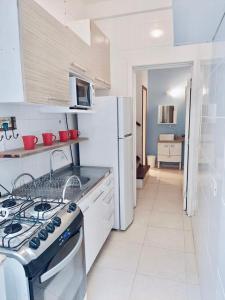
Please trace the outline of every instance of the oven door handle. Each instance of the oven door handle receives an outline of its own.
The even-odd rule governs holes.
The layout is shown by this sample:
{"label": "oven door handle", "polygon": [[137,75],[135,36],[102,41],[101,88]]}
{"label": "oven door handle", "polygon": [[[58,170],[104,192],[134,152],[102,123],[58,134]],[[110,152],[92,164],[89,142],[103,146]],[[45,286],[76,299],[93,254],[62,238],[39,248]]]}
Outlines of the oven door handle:
{"label": "oven door handle", "polygon": [[59,272],[66,267],[74,257],[76,255],[80,248],[83,240],[83,229],[81,228],[79,232],[79,237],[78,241],[76,245],[73,249],[61,262],[51,269],[45,273],[40,276],[40,280],[42,284],[43,283],[48,280]]}

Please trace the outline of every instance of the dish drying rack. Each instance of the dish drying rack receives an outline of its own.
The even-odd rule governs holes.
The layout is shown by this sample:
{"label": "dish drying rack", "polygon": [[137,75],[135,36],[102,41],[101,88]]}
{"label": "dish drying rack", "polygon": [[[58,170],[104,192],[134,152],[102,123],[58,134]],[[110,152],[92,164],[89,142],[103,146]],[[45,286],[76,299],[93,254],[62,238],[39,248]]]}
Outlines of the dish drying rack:
{"label": "dish drying rack", "polygon": [[[12,196],[16,196],[29,198],[34,199],[34,198],[63,200],[62,202],[66,199],[73,199],[75,190],[83,191],[87,186],[82,184],[78,176],[74,175],[68,176],[61,176],[58,178],[54,178],[54,176],[51,180],[49,174],[48,174],[36,179],[29,173],[23,173],[16,178],[13,183],[12,193],[11,191]],[[33,179],[26,183],[25,178]]]}

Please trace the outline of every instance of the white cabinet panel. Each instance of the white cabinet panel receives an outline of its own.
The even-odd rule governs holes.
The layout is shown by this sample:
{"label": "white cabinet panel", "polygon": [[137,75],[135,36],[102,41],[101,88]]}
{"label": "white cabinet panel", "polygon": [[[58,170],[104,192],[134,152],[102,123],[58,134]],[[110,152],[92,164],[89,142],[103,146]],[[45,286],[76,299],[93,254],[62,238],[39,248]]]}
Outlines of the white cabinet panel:
{"label": "white cabinet panel", "polygon": [[110,88],[110,62],[109,41],[99,29],[97,26],[93,25],[92,43],[90,47],[80,39],[76,34],[59,22],[38,4],[32,0],[2,0],[0,3],[0,26],[1,30],[0,49],[0,89],[1,91],[0,102],[23,102],[69,106],[69,72],[73,72],[94,80],[97,87],[106,88]]}
{"label": "white cabinet panel", "polygon": [[91,55],[92,59],[92,63],[91,65],[95,83],[96,84],[96,88],[110,88],[110,44],[109,40],[96,25],[92,21],[91,26],[91,47],[92,51]]}
{"label": "white cabinet panel", "polygon": [[19,1],[20,7],[20,27],[21,45],[23,57],[23,72],[25,89],[26,93],[25,97],[28,102],[41,103],[58,104],[67,105],[69,102],[69,86],[68,63],[66,53],[66,36],[64,27],[37,4],[34,1],[26,0]]}
{"label": "white cabinet panel", "polygon": [[170,146],[170,155],[173,156],[180,156],[181,154],[182,148],[182,144],[180,143],[171,143]]}
{"label": "white cabinet panel", "polygon": [[83,199],[78,204],[82,211],[84,215],[84,228],[85,244],[86,266],[86,272],[88,273],[93,263],[102,247],[110,232],[113,226],[114,222],[114,199],[113,180],[113,176],[109,175],[106,179],[103,179],[93,191],[92,191]]}
{"label": "white cabinet panel", "polygon": [[182,154],[182,143],[173,142],[169,143],[168,142],[164,143],[163,142],[159,142],[158,145],[158,158],[157,156],[158,162],[158,167],[160,167],[160,162],[170,162],[179,163],[179,168],[181,168]]}
{"label": "white cabinet panel", "polygon": [[169,156],[169,143],[158,143],[158,155],[165,156]]}

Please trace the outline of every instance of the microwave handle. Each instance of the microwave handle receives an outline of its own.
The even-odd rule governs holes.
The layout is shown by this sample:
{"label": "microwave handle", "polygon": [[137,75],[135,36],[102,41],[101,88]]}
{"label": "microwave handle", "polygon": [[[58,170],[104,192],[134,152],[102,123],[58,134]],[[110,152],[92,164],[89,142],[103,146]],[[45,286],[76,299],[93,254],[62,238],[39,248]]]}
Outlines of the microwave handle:
{"label": "microwave handle", "polygon": [[41,275],[40,279],[41,283],[43,283],[51,278],[63,269],[68,265],[77,253],[79,250],[81,246],[83,239],[83,229],[81,228],[79,232],[79,238],[77,243],[75,247],[61,262],[51,269],[45,273]]}

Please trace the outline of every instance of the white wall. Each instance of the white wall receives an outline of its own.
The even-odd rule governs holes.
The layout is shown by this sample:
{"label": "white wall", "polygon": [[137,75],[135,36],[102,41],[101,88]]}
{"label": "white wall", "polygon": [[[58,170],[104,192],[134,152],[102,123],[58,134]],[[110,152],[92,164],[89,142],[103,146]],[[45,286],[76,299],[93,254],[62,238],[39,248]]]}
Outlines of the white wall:
{"label": "white wall", "polygon": [[[198,93],[199,59],[209,59],[211,52],[211,48],[209,44],[192,45],[175,47],[173,45],[173,36],[172,13],[171,10],[154,13],[146,13],[143,21],[137,16],[127,16],[120,18],[109,19],[97,21],[97,24],[101,29],[109,38],[111,42],[111,81],[112,87],[108,94],[114,95],[131,96],[136,95],[136,76],[134,70],[136,68],[167,64],[177,64],[187,62],[193,63],[193,89],[192,93],[195,105],[192,107],[191,126],[192,133],[190,139],[190,152],[189,169],[190,175],[188,195],[192,201],[188,207],[188,214],[192,214],[195,208],[195,203],[197,202],[196,193],[196,180],[198,164],[198,158],[196,155],[196,150],[198,143],[199,113],[200,106]],[[156,41],[149,37],[148,26],[156,24],[165,30],[165,35],[160,39]],[[134,121],[134,141],[133,150],[135,154],[134,167],[134,171],[136,164],[136,125]],[[135,43],[136,33],[132,28],[137,28],[137,32],[143,32],[143,38],[139,38],[139,43]],[[134,112],[136,116],[136,103],[134,98]],[[146,21],[145,30],[141,30],[144,22]],[[150,20],[152,20],[152,24],[149,24]],[[134,193],[136,188],[134,185]],[[116,38],[120,36],[119,40]]]}
{"label": "white wall", "polygon": [[[199,156],[197,194],[198,202],[196,215],[194,218],[194,232],[196,244],[200,275],[200,280],[202,292],[202,299],[207,300],[225,300],[225,245],[224,241],[225,231],[225,103],[224,99],[225,95],[225,42],[215,43],[213,44],[212,60],[201,60],[199,67],[199,78],[201,81],[199,88],[199,93],[201,101],[201,108],[199,112],[200,118],[200,138],[198,142]],[[223,22],[221,29],[218,33],[217,37],[225,41],[225,23]]]}
{"label": "white wall", "polygon": [[[52,132],[58,136],[58,131],[66,129],[65,115],[61,114],[43,114],[39,113],[39,106],[31,106],[7,104],[0,104],[0,116],[15,116],[17,120],[18,133],[21,135],[17,140],[12,139],[9,141],[3,140],[0,144],[0,151],[22,147],[22,135],[35,135],[39,138],[39,142],[42,142],[41,134],[44,132]],[[0,159],[0,183],[7,187],[10,190],[12,186],[12,181],[20,174],[24,172],[31,173],[34,177],[38,177],[49,172],[49,152],[45,152],[40,154],[26,157],[27,158],[7,159]],[[54,167],[57,168],[67,164],[71,162],[69,147],[62,148],[66,151],[69,160],[67,161],[60,154],[55,156]],[[71,119],[70,122],[72,124]]]}
{"label": "white wall", "polygon": [[[148,88],[148,74],[147,70],[137,70],[136,73],[136,116],[137,122],[139,122],[142,126],[142,86],[146,86],[144,87]],[[136,155],[140,157],[142,162],[142,127],[136,126]]]}

